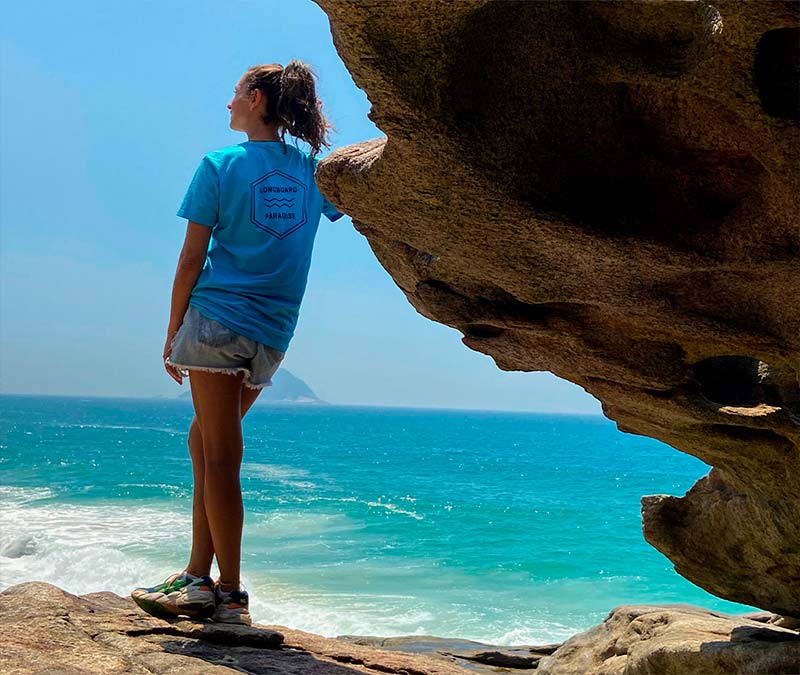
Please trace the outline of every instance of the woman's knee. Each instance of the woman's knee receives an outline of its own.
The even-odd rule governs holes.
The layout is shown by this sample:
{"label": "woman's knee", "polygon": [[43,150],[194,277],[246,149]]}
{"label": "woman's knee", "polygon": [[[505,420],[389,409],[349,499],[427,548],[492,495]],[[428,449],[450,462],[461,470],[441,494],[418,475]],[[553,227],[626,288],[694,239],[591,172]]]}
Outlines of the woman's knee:
{"label": "woman's knee", "polygon": [[202,433],[199,422],[196,416],[194,416],[189,428],[188,441],[189,450],[190,454],[193,458],[202,459],[204,455]]}
{"label": "woman's knee", "polygon": [[234,473],[238,472],[242,461],[243,451],[243,444],[240,436],[238,439],[234,438],[228,438],[221,441],[210,441],[206,440],[204,444],[204,460],[206,468],[213,471]]}

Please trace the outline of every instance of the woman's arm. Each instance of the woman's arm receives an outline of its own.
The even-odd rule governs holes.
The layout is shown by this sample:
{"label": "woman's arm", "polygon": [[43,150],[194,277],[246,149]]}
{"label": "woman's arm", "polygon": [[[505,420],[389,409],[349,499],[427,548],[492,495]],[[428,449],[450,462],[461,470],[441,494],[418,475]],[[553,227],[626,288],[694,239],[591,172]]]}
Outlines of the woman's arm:
{"label": "woman's arm", "polygon": [[179,329],[188,306],[191,293],[203,267],[207,254],[212,228],[189,221],[183,246],[180,255],[173,284],[170,315],[168,327],[168,334],[174,334]]}
{"label": "woman's arm", "polygon": [[168,374],[181,385],[182,377],[177,369],[165,363],[171,352],[171,342],[183,322],[183,318],[188,307],[191,293],[203,268],[207,253],[212,228],[200,224],[189,220],[183,246],[179,257],[172,290],[170,314],[163,357]]}

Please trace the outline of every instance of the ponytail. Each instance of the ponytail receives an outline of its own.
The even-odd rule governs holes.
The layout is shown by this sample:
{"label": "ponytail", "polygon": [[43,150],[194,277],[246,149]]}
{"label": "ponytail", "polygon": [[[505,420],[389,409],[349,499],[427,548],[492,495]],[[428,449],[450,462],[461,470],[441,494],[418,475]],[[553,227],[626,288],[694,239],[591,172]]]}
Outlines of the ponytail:
{"label": "ponytail", "polygon": [[245,72],[244,81],[248,91],[260,89],[267,99],[267,109],[263,120],[269,124],[277,124],[280,138],[285,143],[284,137],[287,130],[290,135],[305,141],[311,146],[312,156],[318,154],[322,148],[330,146],[326,136],[333,127],[323,115],[321,101],[317,98],[314,73],[309,66],[293,58],[284,68],[277,64],[253,66]]}

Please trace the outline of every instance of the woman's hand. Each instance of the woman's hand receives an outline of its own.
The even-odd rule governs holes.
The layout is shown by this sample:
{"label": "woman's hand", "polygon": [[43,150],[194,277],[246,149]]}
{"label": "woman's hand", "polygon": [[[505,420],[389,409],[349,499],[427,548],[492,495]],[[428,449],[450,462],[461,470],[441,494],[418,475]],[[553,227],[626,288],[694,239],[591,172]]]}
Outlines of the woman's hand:
{"label": "woman's hand", "polygon": [[168,332],[166,343],[164,348],[163,357],[164,365],[167,372],[170,376],[173,379],[180,385],[182,385],[183,376],[180,370],[171,364],[167,362],[168,357],[170,356],[172,351],[171,344],[178,330]]}

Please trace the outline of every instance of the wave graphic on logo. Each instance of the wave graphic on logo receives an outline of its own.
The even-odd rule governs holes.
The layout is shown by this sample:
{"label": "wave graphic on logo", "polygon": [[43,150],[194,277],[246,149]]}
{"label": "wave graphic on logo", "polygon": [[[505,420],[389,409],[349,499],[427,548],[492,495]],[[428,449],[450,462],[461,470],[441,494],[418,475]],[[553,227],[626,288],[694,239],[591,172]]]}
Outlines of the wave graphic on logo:
{"label": "wave graphic on logo", "polygon": [[268,206],[283,206],[290,207],[294,206],[295,200],[294,198],[276,198],[270,199],[264,198],[264,204]]}

